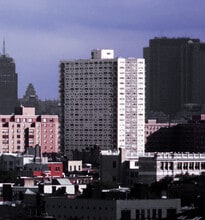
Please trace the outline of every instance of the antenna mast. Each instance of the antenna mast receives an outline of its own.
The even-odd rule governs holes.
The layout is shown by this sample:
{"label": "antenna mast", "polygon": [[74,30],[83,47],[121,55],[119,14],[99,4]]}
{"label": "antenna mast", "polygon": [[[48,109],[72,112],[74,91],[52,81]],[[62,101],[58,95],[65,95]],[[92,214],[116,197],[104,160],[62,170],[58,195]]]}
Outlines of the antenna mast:
{"label": "antenna mast", "polygon": [[5,39],[3,39],[3,55],[5,55]]}

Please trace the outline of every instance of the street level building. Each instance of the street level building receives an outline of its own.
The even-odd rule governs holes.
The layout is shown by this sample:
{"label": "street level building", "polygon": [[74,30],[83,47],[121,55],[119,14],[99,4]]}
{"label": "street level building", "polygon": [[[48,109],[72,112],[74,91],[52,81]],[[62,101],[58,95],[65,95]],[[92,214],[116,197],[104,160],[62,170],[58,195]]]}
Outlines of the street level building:
{"label": "street level building", "polygon": [[144,93],[145,87],[144,68],[145,70],[144,59],[128,58],[114,58],[114,50],[93,50],[91,53],[91,59],[67,60],[62,60],[60,64],[60,91],[61,113],[61,130],[63,151],[67,156],[72,157],[72,151],[77,150],[82,151],[98,145],[103,150],[123,148],[127,148],[127,155],[134,154],[136,156],[144,154],[144,124],[145,118],[144,114],[145,108],[145,98]]}
{"label": "street level building", "polygon": [[141,199],[139,200],[135,199],[130,200],[126,199],[122,200],[109,199],[111,200],[103,199],[69,199],[65,197],[53,196],[46,196],[45,199],[45,211],[50,215],[54,216],[57,220],[64,219],[97,219],[106,220],[104,219],[117,220],[146,219],[162,219],[168,217],[172,219],[173,215],[178,214],[181,210],[181,206],[180,199]]}

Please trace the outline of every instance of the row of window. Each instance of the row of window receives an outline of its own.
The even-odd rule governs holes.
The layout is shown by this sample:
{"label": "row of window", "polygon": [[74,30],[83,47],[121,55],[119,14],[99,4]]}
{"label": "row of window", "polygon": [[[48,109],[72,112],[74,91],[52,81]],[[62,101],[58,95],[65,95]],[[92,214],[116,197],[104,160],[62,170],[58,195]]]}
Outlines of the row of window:
{"label": "row of window", "polygon": [[[36,120],[36,118],[15,118],[15,122],[19,123],[20,122],[30,122],[28,123],[32,122],[35,122]],[[55,120],[52,118],[44,118],[43,117],[42,122],[52,122]],[[7,118],[3,118],[2,117],[1,122],[8,122],[11,120]],[[18,124],[17,126],[19,126]]]}
{"label": "row of window", "polygon": [[68,61],[70,62],[66,63],[66,66],[69,66],[67,67],[76,65],[79,66],[86,66],[84,65],[88,66],[86,65],[91,65],[91,66],[95,64],[103,65],[101,64],[105,65],[103,64],[113,64],[117,62],[113,60],[114,61],[91,61],[87,62],[89,61],[85,62],[87,61],[79,62],[74,62]]}
{"label": "row of window", "polygon": [[[205,162],[178,162],[177,165],[177,169],[180,170],[189,170],[187,169],[192,170],[205,170]],[[160,169],[165,170],[173,170],[174,163],[172,162],[161,162],[160,165]]]}
{"label": "row of window", "polygon": [[[135,213],[135,219],[139,220],[152,219],[162,219],[162,209],[146,209],[148,210],[140,209],[142,210],[137,209]],[[78,210],[83,210],[85,209],[90,210],[90,208],[88,205],[87,207],[81,206],[82,207],[74,206],[70,205],[70,207],[68,207],[65,205],[52,205],[52,209],[54,210],[56,208],[62,208],[66,209],[68,208]],[[121,210],[121,220],[131,220],[131,210],[130,210],[124,209],[126,210]],[[99,216],[98,217],[92,216],[92,217],[88,215],[88,216],[83,215],[79,218],[82,219],[90,219],[97,220],[107,219],[105,215],[103,217]],[[56,213],[55,212],[54,216],[58,216],[59,219],[76,219],[80,217],[74,216],[68,216],[64,214],[60,215]],[[93,210],[104,210],[106,211],[111,210],[113,213],[113,207],[107,207],[103,208],[99,207],[92,207]],[[167,209],[167,216],[173,216],[175,213],[176,215],[176,209]],[[111,217],[110,215],[109,219],[113,219],[112,215]],[[46,208],[50,208],[48,204],[46,207]]]}

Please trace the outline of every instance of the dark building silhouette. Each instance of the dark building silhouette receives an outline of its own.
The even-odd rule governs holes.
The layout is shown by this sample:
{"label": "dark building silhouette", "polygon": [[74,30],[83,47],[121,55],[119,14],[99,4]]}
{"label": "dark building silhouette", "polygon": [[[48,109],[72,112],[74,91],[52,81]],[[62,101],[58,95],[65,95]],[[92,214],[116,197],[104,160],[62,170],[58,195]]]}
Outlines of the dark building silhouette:
{"label": "dark building silhouette", "polygon": [[31,83],[30,82],[27,88],[24,97],[23,95],[22,104],[26,107],[37,107],[38,101],[38,97],[34,88],[33,84]]}
{"label": "dark building silhouette", "polygon": [[178,112],[183,110],[184,107],[197,106],[199,107],[205,104],[205,93],[204,89],[205,77],[205,44],[201,43],[199,39],[181,38],[165,38],[155,38],[150,40],[149,47],[144,48],[144,56],[146,64],[146,110],[148,111],[163,112],[170,115],[174,115]]}
{"label": "dark building silhouette", "polygon": [[17,75],[15,67],[15,63],[13,59],[7,55],[6,56],[5,49],[5,42],[3,42],[3,52],[1,56],[0,57],[0,114],[11,114],[16,106],[18,102],[17,88],[17,84],[18,78],[17,80]]}
{"label": "dark building silhouette", "polygon": [[204,105],[205,103],[205,86],[204,88],[205,82],[205,43],[201,43],[197,41],[189,40],[183,47],[181,57],[182,55],[181,64],[182,82],[181,95],[182,99],[182,103],[185,107],[190,106],[195,108],[199,108],[199,107]]}
{"label": "dark building silhouette", "polygon": [[29,83],[24,95],[22,99],[19,99],[19,103],[25,107],[35,107],[36,114],[43,115],[59,115],[59,102],[57,99],[51,100],[40,100],[32,83]]}
{"label": "dark building silhouette", "polygon": [[192,120],[185,124],[178,124],[178,125],[167,128],[162,128],[152,134],[147,138],[146,149],[147,152],[185,152],[200,153],[204,153],[205,151],[205,115],[200,115],[202,116],[193,116]]}

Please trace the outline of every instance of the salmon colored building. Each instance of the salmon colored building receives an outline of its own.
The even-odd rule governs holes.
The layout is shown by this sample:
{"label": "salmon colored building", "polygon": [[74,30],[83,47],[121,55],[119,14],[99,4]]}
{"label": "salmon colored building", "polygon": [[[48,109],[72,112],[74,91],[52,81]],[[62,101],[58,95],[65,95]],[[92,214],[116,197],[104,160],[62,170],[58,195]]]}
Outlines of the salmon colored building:
{"label": "salmon colored building", "polygon": [[27,147],[34,147],[38,144],[41,148],[41,153],[55,153],[59,152],[59,120],[57,115],[35,115],[35,108],[31,107],[25,107],[21,106],[16,110],[14,114],[10,115],[0,115],[0,153],[21,153],[25,152]]}

